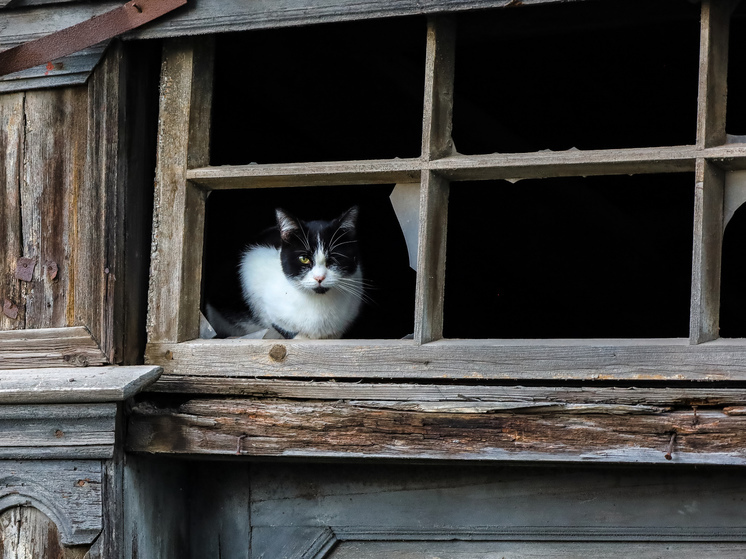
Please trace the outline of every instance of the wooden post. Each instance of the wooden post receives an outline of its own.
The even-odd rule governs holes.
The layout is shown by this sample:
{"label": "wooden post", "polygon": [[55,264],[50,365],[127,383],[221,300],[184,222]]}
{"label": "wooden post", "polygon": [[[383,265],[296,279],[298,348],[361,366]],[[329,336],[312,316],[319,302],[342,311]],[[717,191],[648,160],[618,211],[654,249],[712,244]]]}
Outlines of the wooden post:
{"label": "wooden post", "polygon": [[698,159],[696,170],[692,277],[690,317],[690,343],[697,344],[718,338],[719,334],[720,284],[723,229],[723,204],[725,172],[713,163],[704,159]]}
{"label": "wooden post", "polygon": [[[443,333],[443,310],[445,274],[449,181],[432,171],[424,171],[421,176],[420,215],[415,330],[415,343],[426,343],[441,338]],[[422,157],[427,162],[450,155],[454,149],[451,137],[455,51],[455,30],[451,21],[441,18],[431,18],[428,23],[426,61]]]}
{"label": "wooden post", "polygon": [[148,342],[181,341],[197,338],[199,333],[199,311],[201,287],[202,250],[204,230],[205,196],[203,191],[186,180],[187,168],[206,166],[209,162],[210,111],[211,109],[214,43],[208,38],[172,40],[165,44],[161,80],[161,94],[152,245],[148,321]]}

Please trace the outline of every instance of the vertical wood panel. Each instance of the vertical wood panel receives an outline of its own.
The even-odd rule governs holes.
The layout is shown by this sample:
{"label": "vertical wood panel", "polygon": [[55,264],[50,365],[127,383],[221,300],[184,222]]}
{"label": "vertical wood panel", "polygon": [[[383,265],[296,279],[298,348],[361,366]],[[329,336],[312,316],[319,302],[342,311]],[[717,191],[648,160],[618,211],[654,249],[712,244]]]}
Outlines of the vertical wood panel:
{"label": "vertical wood panel", "polygon": [[692,279],[690,318],[690,343],[697,344],[716,339],[719,335],[720,284],[723,225],[724,171],[705,159],[698,159],[696,170]]}
{"label": "vertical wood panel", "polygon": [[[23,254],[36,262],[32,282],[24,285],[27,293],[26,306],[26,328],[63,327],[73,323],[74,297],[71,288],[75,280],[74,252],[71,245],[78,211],[77,199],[85,178],[85,164],[87,129],[87,91],[83,88],[54,89],[26,93],[26,138],[25,165],[21,195],[23,242]],[[59,269],[53,279],[44,263],[48,261],[54,261]]]}
{"label": "vertical wood panel", "polygon": [[420,203],[420,220],[418,256],[417,284],[415,310],[415,342],[425,343],[442,338],[443,328],[443,310],[445,279],[446,249],[449,185],[448,180],[431,171],[425,171],[422,176]]}
{"label": "vertical wood panel", "polygon": [[428,160],[444,157],[453,153],[454,147],[451,135],[455,62],[455,27],[452,21],[443,17],[433,17],[428,20],[426,59],[422,155]]}
{"label": "vertical wood panel", "polygon": [[5,559],[83,559],[90,546],[78,546],[66,547],[61,545],[58,530],[54,523],[45,515],[36,508],[26,506],[10,508],[0,515],[0,558]]}
{"label": "vertical wood panel", "polygon": [[727,81],[729,26],[730,15],[738,0],[702,0],[700,42],[700,57],[698,105],[697,144],[699,148],[703,148],[726,144],[726,121]]}
{"label": "vertical wood panel", "polygon": [[148,316],[148,341],[182,341],[198,337],[202,252],[204,229],[204,193],[186,181],[187,167],[206,165],[209,160],[209,119],[212,91],[213,57],[213,43],[208,39],[173,40],[165,45],[161,79],[161,96],[156,177]]}
{"label": "vertical wood panel", "polygon": [[21,239],[20,188],[25,133],[24,122],[24,105],[25,97],[23,93],[0,96],[0,145],[4,151],[0,152],[0,310],[6,301],[16,310],[10,314],[18,313],[16,318],[10,318],[0,311],[0,330],[6,330],[23,328],[25,323],[25,308],[20,281],[15,278],[15,267],[17,259],[22,255]]}

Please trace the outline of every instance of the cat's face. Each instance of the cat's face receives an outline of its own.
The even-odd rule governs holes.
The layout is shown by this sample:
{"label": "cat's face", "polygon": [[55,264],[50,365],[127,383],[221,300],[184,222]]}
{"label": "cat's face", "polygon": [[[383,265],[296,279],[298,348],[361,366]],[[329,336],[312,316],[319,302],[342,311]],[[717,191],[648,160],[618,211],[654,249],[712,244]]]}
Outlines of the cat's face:
{"label": "cat's face", "polygon": [[282,241],[281,250],[282,269],[286,276],[300,288],[320,294],[324,294],[331,289],[347,290],[349,279],[358,269],[359,258],[356,231],[358,208],[354,206],[332,221],[302,221],[279,209],[275,210]]}

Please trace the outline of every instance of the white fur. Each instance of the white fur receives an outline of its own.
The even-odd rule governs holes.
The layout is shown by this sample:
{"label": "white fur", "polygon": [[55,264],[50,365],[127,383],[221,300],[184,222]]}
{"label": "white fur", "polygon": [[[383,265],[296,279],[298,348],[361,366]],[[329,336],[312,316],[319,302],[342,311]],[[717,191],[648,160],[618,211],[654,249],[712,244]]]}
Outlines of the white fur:
{"label": "white fur", "polygon": [[[256,325],[267,328],[275,324],[290,332],[298,332],[298,338],[339,338],[357,317],[361,304],[360,298],[337,287],[340,275],[335,269],[317,265],[297,282],[289,279],[282,270],[279,248],[265,246],[255,246],[248,249],[243,255],[240,267],[240,274],[244,298],[252,309]],[[323,267],[325,278],[320,285],[330,290],[322,295],[311,290],[320,284],[313,277],[314,271]],[[360,292],[362,288],[362,275],[359,267],[350,278],[358,282]]]}

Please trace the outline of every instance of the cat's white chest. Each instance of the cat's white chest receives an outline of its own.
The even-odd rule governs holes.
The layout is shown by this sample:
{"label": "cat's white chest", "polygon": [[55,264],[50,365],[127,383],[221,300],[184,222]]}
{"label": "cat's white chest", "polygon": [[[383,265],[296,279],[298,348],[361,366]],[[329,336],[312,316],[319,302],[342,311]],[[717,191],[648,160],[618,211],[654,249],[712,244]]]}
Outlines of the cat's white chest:
{"label": "cat's white chest", "polygon": [[[327,293],[319,294],[298,287],[283,273],[279,249],[265,246],[257,246],[249,249],[243,255],[240,268],[240,274],[244,299],[252,310],[254,322],[259,326],[266,328],[275,325],[289,332],[298,333],[298,337],[317,338],[339,338],[356,318],[361,306],[360,298],[339,289],[330,289]],[[361,274],[359,268],[351,278],[361,282]]]}

